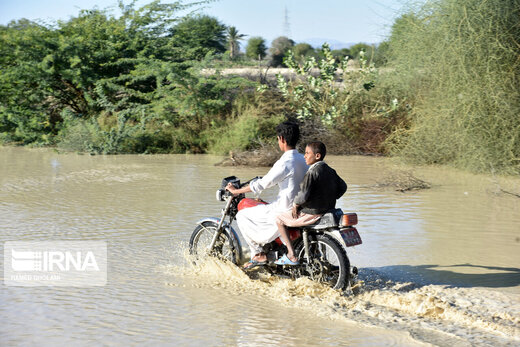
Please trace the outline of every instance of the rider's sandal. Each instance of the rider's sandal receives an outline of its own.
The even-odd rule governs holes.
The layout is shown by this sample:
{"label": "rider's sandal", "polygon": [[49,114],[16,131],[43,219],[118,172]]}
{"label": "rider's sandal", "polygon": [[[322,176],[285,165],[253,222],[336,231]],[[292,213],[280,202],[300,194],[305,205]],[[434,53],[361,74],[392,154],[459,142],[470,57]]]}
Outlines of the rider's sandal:
{"label": "rider's sandal", "polygon": [[246,264],[243,268],[244,270],[248,270],[254,268],[258,266],[263,266],[267,264],[267,261],[260,262],[253,259],[246,263]]}
{"label": "rider's sandal", "polygon": [[285,253],[282,257],[275,261],[275,264],[280,265],[289,265],[293,266],[295,265],[299,265],[299,261],[294,262],[289,259]]}

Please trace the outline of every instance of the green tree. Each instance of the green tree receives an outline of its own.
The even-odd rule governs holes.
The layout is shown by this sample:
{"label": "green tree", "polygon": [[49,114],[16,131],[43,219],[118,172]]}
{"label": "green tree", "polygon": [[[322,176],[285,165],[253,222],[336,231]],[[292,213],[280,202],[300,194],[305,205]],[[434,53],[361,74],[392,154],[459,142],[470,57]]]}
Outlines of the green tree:
{"label": "green tree", "polygon": [[293,54],[296,60],[300,62],[302,62],[305,58],[306,57],[310,56],[314,56],[315,51],[313,47],[309,44],[305,43],[300,43],[295,45],[292,49]]}
{"label": "green tree", "polygon": [[248,41],[246,48],[246,56],[252,59],[262,60],[266,55],[267,48],[265,44],[265,40],[261,37],[251,37]]}
{"label": "green tree", "polygon": [[0,26],[0,70],[0,140],[10,142],[14,141],[24,143],[39,142],[48,143],[50,136],[58,131],[61,120],[58,109],[54,106],[55,101],[52,95],[53,76],[45,70],[41,63],[47,55],[52,53],[57,44],[56,33],[41,25],[25,19],[16,22],[12,21],[6,26]]}
{"label": "green tree", "polygon": [[181,76],[189,65],[184,62],[186,56],[172,46],[170,34],[177,19],[176,12],[187,7],[179,2],[164,5],[155,0],[139,9],[119,3],[123,15],[116,17],[104,10],[82,10],[77,17],[46,26],[23,20],[0,27],[1,70],[0,79],[0,140],[44,143],[51,143],[62,128],[91,118],[107,119],[105,130],[98,127],[95,122],[88,122],[99,131],[103,143],[109,143],[106,148],[114,148],[139,124],[159,115],[147,112],[156,100],[155,90],[163,84],[170,83],[166,77]]}
{"label": "green tree", "polygon": [[235,59],[238,54],[240,47],[240,43],[239,41],[243,39],[246,35],[244,34],[239,34],[237,29],[233,26],[231,26],[227,28],[227,39],[229,47],[230,57],[232,60]]}
{"label": "green tree", "polygon": [[334,50],[331,52],[333,56],[336,60],[337,62],[341,62],[342,61],[346,58],[350,58],[352,57],[350,49],[346,48],[341,48],[343,49],[335,50]]}
{"label": "green tree", "polygon": [[363,51],[365,52],[365,56],[370,62],[373,56],[373,46],[365,43],[358,43],[350,47],[350,54],[353,58],[354,59],[359,59],[360,52]]}
{"label": "green tree", "polygon": [[226,26],[217,19],[213,17],[205,15],[196,15],[182,19],[172,30],[172,35],[171,40],[172,44],[177,50],[181,56],[182,60],[189,59],[202,60],[207,54],[224,53],[226,50]]}
{"label": "green tree", "polygon": [[271,57],[270,64],[272,66],[283,66],[283,59],[287,53],[294,45],[294,41],[284,36],[282,36],[275,39],[272,43],[270,49],[269,47],[269,52]]}

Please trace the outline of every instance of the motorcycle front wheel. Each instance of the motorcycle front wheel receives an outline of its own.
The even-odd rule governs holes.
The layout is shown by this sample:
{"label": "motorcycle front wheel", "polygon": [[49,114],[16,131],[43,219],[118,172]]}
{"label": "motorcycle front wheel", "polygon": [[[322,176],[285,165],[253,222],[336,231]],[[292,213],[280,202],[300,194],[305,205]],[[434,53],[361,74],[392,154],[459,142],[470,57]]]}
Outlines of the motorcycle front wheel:
{"label": "motorcycle front wheel", "polygon": [[214,222],[207,221],[197,225],[193,232],[190,239],[189,246],[190,254],[199,259],[202,259],[208,256],[212,256],[232,262],[232,263],[237,264],[237,253],[230,237],[227,232],[221,231],[212,250],[209,250],[209,246],[214,236],[217,232],[218,224]]}
{"label": "motorcycle front wheel", "polygon": [[348,283],[350,274],[350,262],[344,250],[338,242],[330,235],[323,234],[311,237],[309,241],[309,262],[305,255],[305,249],[303,240],[296,246],[295,251],[302,265],[301,271],[304,276],[308,276],[313,280],[329,285],[334,289],[345,289]]}

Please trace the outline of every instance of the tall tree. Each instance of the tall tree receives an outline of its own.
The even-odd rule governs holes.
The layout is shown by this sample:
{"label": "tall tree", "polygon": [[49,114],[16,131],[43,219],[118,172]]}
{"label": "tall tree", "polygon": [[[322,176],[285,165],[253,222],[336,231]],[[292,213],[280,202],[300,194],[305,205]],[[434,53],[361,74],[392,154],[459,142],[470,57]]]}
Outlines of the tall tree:
{"label": "tall tree", "polygon": [[283,65],[283,59],[288,51],[294,46],[294,41],[284,36],[282,36],[277,38],[273,41],[269,50],[271,57],[271,63],[270,61],[271,66],[279,66]]}
{"label": "tall tree", "polygon": [[306,56],[310,56],[314,53],[315,53],[314,49],[310,44],[304,43],[299,43],[292,48],[293,53],[298,62],[303,62]]}
{"label": "tall tree", "polygon": [[230,57],[231,59],[235,59],[238,54],[240,46],[240,42],[238,42],[248,35],[243,34],[239,34],[237,29],[233,26],[227,28],[227,39],[229,46]]}
{"label": "tall tree", "polygon": [[359,59],[359,55],[361,51],[365,51],[365,57],[369,60],[371,60],[373,55],[374,50],[374,46],[364,43],[358,43],[350,47],[350,55],[355,59]]}
{"label": "tall tree", "polygon": [[201,60],[209,53],[224,53],[226,50],[225,43],[226,45],[226,26],[217,19],[213,17],[205,15],[197,15],[184,18],[172,29],[172,45],[177,48],[182,59],[190,59]]}
{"label": "tall tree", "polygon": [[170,34],[180,11],[187,8],[179,2],[172,4],[161,4],[156,0],[137,10],[133,4],[126,6],[119,2],[122,15],[115,17],[107,10],[81,10],[78,16],[66,21],[59,21],[51,25],[43,25],[25,20],[10,23],[6,26],[0,26],[0,120],[0,141],[52,143],[54,136],[60,132],[65,123],[87,120],[102,114],[107,117],[115,117],[123,124],[128,120],[139,123],[141,116],[151,114],[143,108],[149,107],[154,97],[154,91],[164,83],[166,76],[178,76],[186,69],[185,65],[177,63],[172,57],[178,56],[178,52],[172,49]]}
{"label": "tall tree", "polygon": [[262,60],[266,55],[267,48],[265,44],[265,40],[261,37],[251,37],[248,41],[246,49],[246,56],[252,59]]}

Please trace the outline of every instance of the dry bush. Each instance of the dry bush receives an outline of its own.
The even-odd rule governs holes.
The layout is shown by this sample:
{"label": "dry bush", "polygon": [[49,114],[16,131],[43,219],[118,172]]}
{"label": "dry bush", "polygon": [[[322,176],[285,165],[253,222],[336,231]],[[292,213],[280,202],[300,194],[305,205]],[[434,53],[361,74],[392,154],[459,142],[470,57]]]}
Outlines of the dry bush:
{"label": "dry bush", "polygon": [[429,189],[431,188],[431,184],[418,178],[414,176],[413,172],[409,171],[396,171],[387,176],[383,181],[377,183],[377,187],[389,187],[393,188],[397,191],[403,192],[415,190]]}

